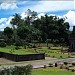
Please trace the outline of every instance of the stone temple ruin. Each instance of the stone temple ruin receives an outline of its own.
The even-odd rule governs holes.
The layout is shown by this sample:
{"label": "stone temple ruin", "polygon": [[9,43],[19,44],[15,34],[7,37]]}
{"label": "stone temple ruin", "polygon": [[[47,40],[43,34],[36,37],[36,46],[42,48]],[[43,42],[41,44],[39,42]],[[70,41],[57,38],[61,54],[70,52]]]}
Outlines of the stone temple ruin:
{"label": "stone temple ruin", "polygon": [[73,26],[73,30],[70,36],[70,46],[69,50],[72,52],[75,52],[75,26]]}

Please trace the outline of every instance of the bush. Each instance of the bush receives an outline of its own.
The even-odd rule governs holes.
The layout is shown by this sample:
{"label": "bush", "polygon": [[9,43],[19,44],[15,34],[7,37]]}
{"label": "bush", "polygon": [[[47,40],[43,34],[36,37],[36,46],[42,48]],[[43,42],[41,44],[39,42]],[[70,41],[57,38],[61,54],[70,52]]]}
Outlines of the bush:
{"label": "bush", "polygon": [[51,63],[49,63],[49,67],[53,67],[53,64]]}
{"label": "bush", "polygon": [[75,70],[73,69],[70,71],[74,72]]}
{"label": "bush", "polygon": [[55,57],[54,55],[53,58]]}
{"label": "bush", "polygon": [[59,57],[62,58],[62,56]]}
{"label": "bush", "polygon": [[19,39],[18,38],[15,42],[15,46],[22,46],[23,44],[21,40]]}
{"label": "bush", "polygon": [[73,62],[72,65],[75,66],[75,62]]}
{"label": "bush", "polygon": [[15,48],[16,50],[20,49],[19,46],[16,46]]}
{"label": "bush", "polygon": [[65,66],[65,69],[69,70],[69,69],[68,65],[66,68]]}
{"label": "bush", "polygon": [[51,49],[51,47],[48,47],[48,49]]}
{"label": "bush", "polygon": [[63,63],[60,67],[60,69],[63,69]]}
{"label": "bush", "polygon": [[69,62],[64,62],[64,65],[67,65],[68,63]]}
{"label": "bush", "polygon": [[32,46],[32,48],[36,48],[36,46]]}
{"label": "bush", "polygon": [[58,66],[56,62],[55,65],[56,68]]}
{"label": "bush", "polygon": [[0,71],[0,75],[31,75],[32,71],[32,65],[29,65],[25,66],[16,66],[13,68],[4,68],[1,70]]}
{"label": "bush", "polygon": [[47,65],[44,65],[44,68],[47,68]]}
{"label": "bush", "polygon": [[0,47],[6,47],[6,43],[5,42],[1,42],[0,45]]}
{"label": "bush", "polygon": [[26,49],[26,45],[24,45],[24,49]]}
{"label": "bush", "polygon": [[70,56],[67,57],[70,58]]}

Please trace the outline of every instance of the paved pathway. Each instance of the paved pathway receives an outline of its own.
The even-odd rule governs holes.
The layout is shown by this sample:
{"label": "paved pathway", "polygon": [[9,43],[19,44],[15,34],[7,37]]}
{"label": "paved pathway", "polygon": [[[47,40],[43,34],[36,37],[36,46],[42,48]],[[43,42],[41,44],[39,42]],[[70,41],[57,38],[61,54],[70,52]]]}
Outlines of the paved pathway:
{"label": "paved pathway", "polygon": [[60,63],[65,62],[69,62],[70,63],[75,62],[75,58],[60,59],[47,57],[46,56],[45,60],[40,60],[28,61],[16,62],[10,61],[6,59],[4,59],[2,60],[4,61],[0,60],[0,64],[5,64],[2,66],[0,66],[0,68],[4,67],[8,67],[11,66],[9,67],[20,66],[24,66],[28,64],[34,65],[33,66],[33,68],[37,68],[42,67],[45,65],[49,65],[47,64],[52,63],[54,64],[56,62]]}

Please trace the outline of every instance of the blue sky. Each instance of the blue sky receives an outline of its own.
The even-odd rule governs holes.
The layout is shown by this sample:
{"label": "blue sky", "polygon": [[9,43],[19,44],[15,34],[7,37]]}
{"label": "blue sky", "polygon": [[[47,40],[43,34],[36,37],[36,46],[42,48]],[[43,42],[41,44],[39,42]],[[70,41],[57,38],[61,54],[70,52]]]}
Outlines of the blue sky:
{"label": "blue sky", "polygon": [[75,17],[74,18],[75,14],[75,8],[74,10],[75,6],[74,5],[75,1],[73,0],[60,0],[62,1],[58,0],[59,1],[55,0],[51,1],[53,0],[37,0],[31,1],[33,0],[11,0],[13,1],[9,0],[0,0],[0,30],[2,31],[4,28],[8,26],[11,27],[10,22],[10,20],[14,17],[12,16],[16,13],[18,13],[23,17],[26,15],[24,13],[28,10],[26,9],[31,9],[33,11],[37,12],[39,17],[42,15],[46,14],[47,12],[48,15],[52,14],[50,15],[55,15],[60,17],[64,17],[67,16],[68,18],[69,19],[65,20],[69,22],[71,27],[70,28],[72,31],[72,27],[75,23],[74,21]]}

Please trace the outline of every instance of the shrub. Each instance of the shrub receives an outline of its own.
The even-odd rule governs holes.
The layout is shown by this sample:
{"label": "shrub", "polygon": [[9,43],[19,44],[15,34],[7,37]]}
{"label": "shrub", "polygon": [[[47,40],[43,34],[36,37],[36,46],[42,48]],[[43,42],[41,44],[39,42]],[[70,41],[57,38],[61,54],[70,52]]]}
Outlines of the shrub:
{"label": "shrub", "polygon": [[54,55],[53,58],[55,57]]}
{"label": "shrub", "polygon": [[36,48],[35,44],[33,47],[32,45],[32,48]]}
{"label": "shrub", "polygon": [[49,63],[49,67],[53,67],[53,64],[51,63]]}
{"label": "shrub", "polygon": [[51,49],[51,47],[48,47],[48,49]]}
{"label": "shrub", "polygon": [[55,65],[56,68],[58,66],[56,62]]}
{"label": "shrub", "polygon": [[24,45],[24,49],[26,49],[26,45]]}
{"label": "shrub", "polygon": [[15,48],[16,50],[20,49],[19,46],[16,46]]}
{"label": "shrub", "polygon": [[73,69],[70,71],[74,72],[75,70]]}
{"label": "shrub", "polygon": [[73,62],[72,65],[75,66],[75,62]]}
{"label": "shrub", "polygon": [[0,47],[6,47],[6,43],[5,42],[1,42],[0,45]]}
{"label": "shrub", "polygon": [[19,39],[18,38],[15,42],[15,46],[22,46],[23,44],[21,40]]}
{"label": "shrub", "polygon": [[45,66],[44,64],[44,68],[47,68],[46,64]]}
{"label": "shrub", "polygon": [[70,56],[67,57],[70,58]]}
{"label": "shrub", "polygon": [[28,65],[26,66],[16,66],[13,68],[4,68],[1,70],[0,71],[0,75],[31,75],[32,69],[33,68],[32,65]]}
{"label": "shrub", "polygon": [[63,69],[63,63],[60,67],[60,69]]}
{"label": "shrub", "polygon": [[64,62],[64,65],[67,65],[68,63],[69,62]]}
{"label": "shrub", "polygon": [[65,69],[69,70],[69,69],[68,65]]}
{"label": "shrub", "polygon": [[62,56],[59,57],[62,58]]}

